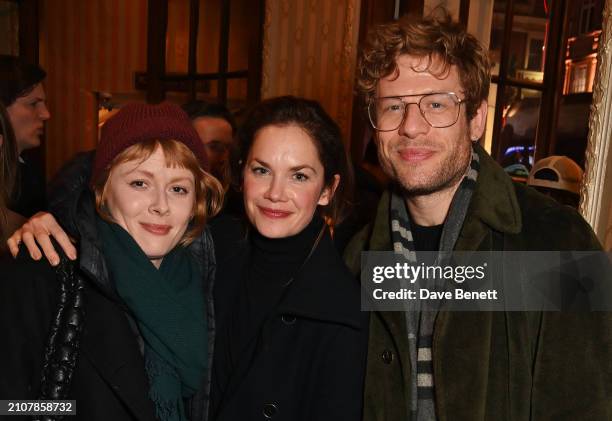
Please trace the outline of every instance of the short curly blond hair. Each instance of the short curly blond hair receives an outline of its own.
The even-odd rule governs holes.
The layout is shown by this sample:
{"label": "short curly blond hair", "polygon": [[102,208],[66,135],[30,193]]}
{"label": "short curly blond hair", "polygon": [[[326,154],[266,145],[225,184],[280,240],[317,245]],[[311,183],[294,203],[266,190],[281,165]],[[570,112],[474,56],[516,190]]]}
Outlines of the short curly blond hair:
{"label": "short curly blond hair", "polygon": [[473,118],[482,101],[488,98],[490,79],[490,66],[487,54],[478,40],[472,35],[467,33],[461,24],[453,22],[449,14],[444,8],[439,7],[426,17],[407,16],[399,20],[378,26],[369,33],[366,41],[361,50],[358,63],[357,86],[358,93],[363,96],[366,104],[375,96],[379,79],[398,73],[397,58],[404,54],[427,59],[425,69],[419,67],[418,71],[432,71],[432,63],[436,65],[435,77],[445,78],[452,65],[456,66],[465,96],[466,114],[469,121]]}

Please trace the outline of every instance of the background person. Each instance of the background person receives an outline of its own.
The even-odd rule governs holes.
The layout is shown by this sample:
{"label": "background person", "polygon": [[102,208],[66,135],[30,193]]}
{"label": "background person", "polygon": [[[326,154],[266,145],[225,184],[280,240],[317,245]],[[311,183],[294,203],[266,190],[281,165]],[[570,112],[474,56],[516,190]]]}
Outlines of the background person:
{"label": "background person", "polygon": [[222,201],[222,188],[216,179],[201,169],[207,165],[203,147],[186,114],[177,106],[166,104],[155,106],[131,103],[106,122],[94,160],[91,179],[92,192],[86,185],[79,191],[75,215],[79,241],[79,261],[71,263],[64,259],[56,272],[45,262],[35,262],[23,255],[16,261],[3,260],[0,264],[3,280],[0,284],[0,323],[6,344],[0,348],[0,397],[12,399],[75,399],[77,403],[76,420],[206,420],[207,414],[214,329],[212,294],[214,259],[212,241],[205,227],[207,219],[217,211]]}
{"label": "background person", "polygon": [[229,163],[230,153],[234,143],[233,139],[236,128],[236,123],[234,118],[230,111],[222,104],[205,102],[207,101],[196,100],[183,105],[182,108],[189,116],[204,145],[209,162],[211,173],[221,181],[223,185],[227,188],[230,182],[231,176],[231,171]]}
{"label": "background person", "polygon": [[537,161],[531,171],[527,180],[527,184],[558,201],[559,203],[571,206],[577,209],[580,201],[580,188],[583,176],[583,172],[579,165],[569,157],[563,156],[553,155]]}
{"label": "background person", "polygon": [[0,55],[0,101],[5,104],[16,140],[19,157],[19,162],[17,180],[10,205],[11,210],[27,217],[46,208],[45,191],[45,178],[40,169],[22,157],[23,152],[40,146],[46,120],[51,117],[46,105],[46,96],[42,83],[46,75],[45,71],[37,65],[29,63],[18,57],[5,55]]}
{"label": "background person", "polygon": [[243,212],[242,195],[240,191],[241,186],[233,183],[234,178],[231,174],[237,170],[238,151],[234,137],[237,127],[234,117],[224,104],[212,103],[200,100],[185,103],[182,107],[192,120],[194,126],[205,146],[206,153],[209,159],[211,173],[221,182],[225,190],[225,202],[221,213],[240,217],[244,216]]}
{"label": "background person", "polygon": [[0,255],[7,251],[6,242],[7,238],[11,234],[25,222],[24,217],[8,209],[7,205],[11,197],[16,177],[18,162],[18,152],[16,142],[10,121],[4,105],[0,101]]}

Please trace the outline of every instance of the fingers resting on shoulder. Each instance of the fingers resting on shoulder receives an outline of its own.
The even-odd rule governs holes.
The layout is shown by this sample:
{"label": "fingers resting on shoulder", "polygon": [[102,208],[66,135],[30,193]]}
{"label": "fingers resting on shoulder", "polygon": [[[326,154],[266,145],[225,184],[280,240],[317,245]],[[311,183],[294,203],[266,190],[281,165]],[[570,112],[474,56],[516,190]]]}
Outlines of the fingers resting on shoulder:
{"label": "fingers resting on shoulder", "polygon": [[23,242],[32,258],[37,261],[44,255],[51,264],[55,266],[59,263],[60,259],[51,241],[52,236],[69,258],[75,260],[77,256],[76,249],[68,236],[50,213],[44,212],[38,212],[29,219],[21,228],[17,229],[7,241],[7,244],[12,255],[16,257],[19,251],[19,245]]}

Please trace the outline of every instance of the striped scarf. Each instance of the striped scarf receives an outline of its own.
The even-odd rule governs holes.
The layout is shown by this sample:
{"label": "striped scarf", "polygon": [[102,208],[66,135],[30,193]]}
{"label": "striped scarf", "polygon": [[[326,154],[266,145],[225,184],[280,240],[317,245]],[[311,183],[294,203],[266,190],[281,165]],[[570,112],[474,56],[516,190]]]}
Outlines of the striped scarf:
{"label": "striped scarf", "polygon": [[[432,343],[434,323],[441,302],[434,300],[429,300],[422,302],[418,300],[405,300],[404,305],[411,366],[411,392],[410,403],[411,419],[421,421],[436,420],[435,405],[435,391],[432,352]],[[472,160],[464,177],[452,200],[447,218],[444,223],[436,263],[444,260],[453,250],[465,218],[472,194],[475,188],[480,166],[478,154],[472,149]],[[391,221],[391,236],[395,254],[412,264],[417,264],[417,257],[410,225],[410,219],[403,196],[397,192],[393,192],[391,199],[390,217]],[[429,284],[428,289],[441,290],[445,287],[442,282],[434,285]],[[408,285],[402,285],[401,288],[408,288]]]}

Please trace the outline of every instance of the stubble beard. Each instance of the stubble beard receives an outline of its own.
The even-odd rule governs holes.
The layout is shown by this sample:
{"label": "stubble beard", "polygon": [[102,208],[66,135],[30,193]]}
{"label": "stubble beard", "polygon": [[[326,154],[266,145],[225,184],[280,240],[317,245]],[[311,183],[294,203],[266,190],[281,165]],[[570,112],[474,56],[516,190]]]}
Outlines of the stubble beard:
{"label": "stubble beard", "polygon": [[472,148],[470,139],[467,136],[457,142],[463,142],[461,146],[449,151],[442,161],[434,168],[430,170],[428,169],[426,174],[420,173],[418,167],[414,169],[407,167],[410,164],[403,162],[398,158],[392,162],[381,160],[383,170],[401,187],[403,195],[407,197],[427,196],[450,189],[457,185],[464,177],[471,159]]}

